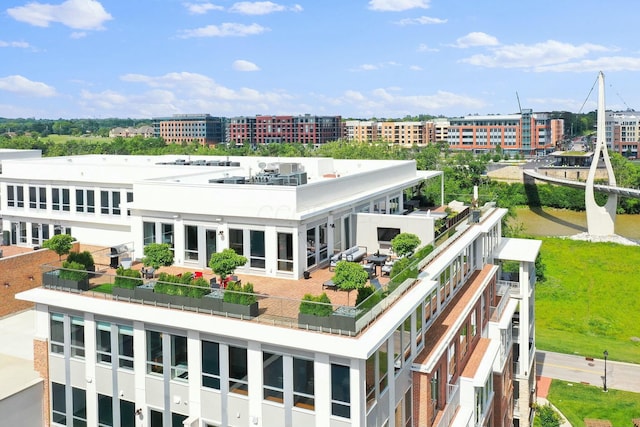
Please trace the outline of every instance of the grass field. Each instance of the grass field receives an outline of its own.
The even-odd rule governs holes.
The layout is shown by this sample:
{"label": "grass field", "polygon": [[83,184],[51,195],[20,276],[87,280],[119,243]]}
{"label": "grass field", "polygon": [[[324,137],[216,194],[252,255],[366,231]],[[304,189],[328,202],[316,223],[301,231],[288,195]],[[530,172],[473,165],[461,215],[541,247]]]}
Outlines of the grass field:
{"label": "grass field", "polygon": [[107,137],[93,136],[81,136],[63,135],[51,134],[43,138],[43,140],[49,140],[57,144],[65,143],[70,140],[84,142],[96,142],[94,141],[103,142],[108,142],[112,139]]}
{"label": "grass field", "polygon": [[543,350],[601,358],[604,350],[608,350],[610,359],[635,363],[640,363],[640,257],[640,246],[627,246],[610,243],[593,243],[557,238],[542,238],[543,242],[541,250],[543,262],[546,266],[546,282],[538,283],[536,290],[536,333],[537,347]]}
{"label": "grass field", "polygon": [[549,392],[548,399],[567,419],[575,427],[584,427],[584,418],[603,419],[610,420],[613,426],[633,426],[631,419],[640,417],[640,394],[609,389],[606,393],[601,390],[603,388],[557,380],[553,380]]}

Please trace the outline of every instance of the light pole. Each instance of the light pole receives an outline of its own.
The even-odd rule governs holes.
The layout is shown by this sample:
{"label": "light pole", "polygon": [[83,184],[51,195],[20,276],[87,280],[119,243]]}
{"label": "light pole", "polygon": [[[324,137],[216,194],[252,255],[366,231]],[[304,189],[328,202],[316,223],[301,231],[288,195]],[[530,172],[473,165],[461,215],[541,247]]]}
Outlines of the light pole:
{"label": "light pole", "polygon": [[606,392],[608,391],[607,386],[607,371],[606,364],[608,355],[608,351],[606,349],[603,353],[604,357],[604,387],[603,391]]}

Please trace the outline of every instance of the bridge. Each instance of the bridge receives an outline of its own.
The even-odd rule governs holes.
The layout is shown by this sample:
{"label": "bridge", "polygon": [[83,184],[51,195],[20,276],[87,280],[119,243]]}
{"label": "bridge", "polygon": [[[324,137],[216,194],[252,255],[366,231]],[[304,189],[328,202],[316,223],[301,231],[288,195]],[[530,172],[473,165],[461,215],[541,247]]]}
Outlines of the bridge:
{"label": "bridge", "polygon": [[[538,172],[531,169],[523,169],[524,183],[531,183],[527,180],[527,176],[536,180],[542,181],[565,186],[582,189],[586,189],[586,183],[578,181],[553,177],[538,173]],[[611,194],[614,194],[626,197],[636,198],[640,198],[640,190],[622,187],[598,184],[594,184],[593,187],[595,191]]]}

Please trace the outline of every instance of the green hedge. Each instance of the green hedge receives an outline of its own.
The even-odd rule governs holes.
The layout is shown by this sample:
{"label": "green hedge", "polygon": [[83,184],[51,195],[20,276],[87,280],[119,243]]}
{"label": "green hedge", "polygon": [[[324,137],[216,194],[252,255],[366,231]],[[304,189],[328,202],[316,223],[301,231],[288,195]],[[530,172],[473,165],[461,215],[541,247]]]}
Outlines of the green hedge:
{"label": "green hedge", "polygon": [[85,270],[85,266],[77,262],[69,261],[64,261],[62,265],[63,269],[60,271],[59,278],[67,280],[71,280],[79,282],[88,278],[88,274]]}
{"label": "green hedge", "polygon": [[303,314],[319,316],[330,316],[333,311],[333,307],[329,298],[326,293],[323,292],[321,295],[315,296],[311,294],[305,294],[303,297],[299,307],[299,312]]}
{"label": "green hedge", "polygon": [[140,271],[132,269],[124,269],[123,267],[119,267],[116,271],[116,276],[114,282],[114,286],[116,287],[128,289],[133,289],[138,286],[143,284]]}
{"label": "green hedge", "polygon": [[194,279],[192,272],[186,272],[179,276],[166,273],[160,273],[158,279],[158,280],[154,286],[154,292],[159,293],[197,298],[201,298],[210,292],[210,284],[202,277]]}
{"label": "green hedge", "polygon": [[223,300],[224,302],[244,305],[248,305],[252,304],[257,301],[257,297],[254,293],[253,285],[252,283],[248,283],[243,286],[236,282],[230,281],[227,285],[224,293]]}
{"label": "green hedge", "polygon": [[94,265],[94,260],[92,254],[88,251],[81,252],[70,252],[67,256],[67,261],[79,263],[85,267],[84,270],[91,270]]}

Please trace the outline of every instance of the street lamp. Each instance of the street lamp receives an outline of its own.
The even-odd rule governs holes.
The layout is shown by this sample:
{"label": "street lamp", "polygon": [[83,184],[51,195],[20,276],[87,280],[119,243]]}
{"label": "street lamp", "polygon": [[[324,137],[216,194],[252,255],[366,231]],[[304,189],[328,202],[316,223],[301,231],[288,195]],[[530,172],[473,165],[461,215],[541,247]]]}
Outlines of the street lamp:
{"label": "street lamp", "polygon": [[606,349],[603,353],[604,357],[604,387],[603,391],[606,392],[608,391],[607,386],[607,371],[606,364],[608,355],[608,351]]}

